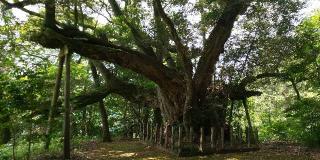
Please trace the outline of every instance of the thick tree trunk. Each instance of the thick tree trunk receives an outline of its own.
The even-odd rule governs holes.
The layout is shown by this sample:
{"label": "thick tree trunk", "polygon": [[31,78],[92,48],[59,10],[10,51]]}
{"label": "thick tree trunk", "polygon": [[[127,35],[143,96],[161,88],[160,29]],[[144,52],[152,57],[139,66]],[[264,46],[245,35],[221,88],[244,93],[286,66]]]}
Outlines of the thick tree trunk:
{"label": "thick tree trunk", "polygon": [[67,51],[68,49],[66,45],[64,48],[65,52],[66,50],[65,61],[65,66],[66,70],[65,73],[65,77],[64,96],[64,103],[65,107],[64,122],[64,159],[70,159],[70,146],[71,148],[70,142],[71,136],[70,131],[70,109],[71,111],[70,102],[70,85],[71,69],[70,65],[71,59],[71,54]]}
{"label": "thick tree trunk", "polygon": [[184,98],[185,96],[183,90],[181,90],[180,89],[181,93],[179,93],[179,89],[175,88],[167,89],[162,89],[158,88],[157,91],[158,96],[159,106],[166,122],[170,124],[177,122],[182,122],[183,116],[184,103]]}
{"label": "thick tree trunk", "polygon": [[199,131],[199,126],[202,126],[206,128],[210,128],[212,126],[219,127],[223,127],[226,120],[226,105],[227,99],[222,95],[216,95],[210,94],[202,96],[201,97],[192,90],[194,92],[185,92],[184,86],[180,88],[168,89],[158,89],[158,93],[159,105],[164,119],[166,123],[170,124],[177,123],[184,124],[186,128],[193,126],[196,131]]}
{"label": "thick tree trunk", "polygon": [[[99,104],[99,109],[101,117],[102,125],[102,141],[105,142],[111,142],[111,137],[109,129],[108,116],[103,100],[100,100],[98,106]],[[92,62],[90,62],[90,65],[92,74],[96,88],[100,88],[100,84],[99,75],[98,76],[96,68]]]}
{"label": "thick tree trunk", "polygon": [[61,49],[58,60],[58,66],[57,70],[55,83],[52,100],[51,102],[49,114],[48,120],[48,124],[45,135],[45,147],[44,145],[45,150],[49,150],[49,147],[51,139],[51,135],[53,124],[54,118],[53,116],[56,110],[57,106],[58,99],[60,90],[62,73],[63,71],[64,57],[63,55],[64,49]]}

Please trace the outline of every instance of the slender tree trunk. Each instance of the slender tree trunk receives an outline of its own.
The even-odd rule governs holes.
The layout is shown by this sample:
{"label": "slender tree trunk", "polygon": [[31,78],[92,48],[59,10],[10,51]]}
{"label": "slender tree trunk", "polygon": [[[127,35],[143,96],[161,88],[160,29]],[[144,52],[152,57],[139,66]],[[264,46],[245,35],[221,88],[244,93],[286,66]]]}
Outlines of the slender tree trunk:
{"label": "slender tree trunk", "polygon": [[34,124],[31,123],[29,128],[28,139],[28,149],[27,160],[30,160],[31,156],[31,152],[32,140],[32,131],[33,127],[31,126]]}
{"label": "slender tree trunk", "polygon": [[229,136],[230,140],[229,138],[230,142],[230,146],[234,145],[233,144],[233,125],[232,127],[233,116],[234,102],[232,99],[231,104],[229,116]]}
{"label": "slender tree trunk", "polygon": [[85,122],[86,124],[87,136],[90,136],[88,137],[92,136],[93,131],[92,127],[93,129],[92,124],[92,112],[93,108],[91,107],[90,106],[87,110],[87,121]]}
{"label": "slender tree trunk", "polygon": [[64,56],[62,55],[63,53],[63,49],[61,49],[60,54],[58,60],[58,68],[57,70],[55,83],[52,100],[51,101],[50,112],[49,110],[48,124],[45,135],[46,140],[45,141],[45,150],[49,150],[50,143],[51,139],[51,135],[54,119],[53,114],[54,116],[55,111],[56,111],[59,94],[60,90],[62,73],[63,72]]}
{"label": "slender tree trunk", "polygon": [[71,148],[70,141],[71,137],[70,130],[70,108],[71,110],[70,103],[70,85],[71,69],[70,65],[71,59],[71,55],[72,54],[68,53],[68,49],[67,46],[64,46],[65,53],[65,67],[66,69],[65,73],[65,77],[64,96],[65,113],[64,118],[64,159],[70,159],[70,146]]}
{"label": "slender tree trunk", "polygon": [[296,94],[297,100],[299,100],[300,102],[301,98],[300,93],[295,82],[293,81],[295,80],[291,80],[292,85],[294,90]]}
{"label": "slender tree trunk", "polygon": [[13,160],[16,160],[16,151],[15,153],[16,149],[16,133],[14,128],[13,131],[13,138],[12,151],[12,156]]}
{"label": "slender tree trunk", "polygon": [[[99,107],[101,117],[102,125],[102,141],[105,142],[111,142],[111,137],[109,129],[108,116],[103,100],[101,100],[98,105]],[[96,67],[90,62],[91,69],[93,78],[95,83],[96,88],[98,88],[100,87],[100,83],[99,76],[97,73]]]}
{"label": "slender tree trunk", "polygon": [[233,115],[234,101],[231,101],[231,106],[229,116],[229,126],[231,126],[232,125]]}
{"label": "slender tree trunk", "polygon": [[84,136],[88,135],[87,122],[87,111],[85,107],[82,112],[82,123],[83,121],[82,126],[82,135]]}

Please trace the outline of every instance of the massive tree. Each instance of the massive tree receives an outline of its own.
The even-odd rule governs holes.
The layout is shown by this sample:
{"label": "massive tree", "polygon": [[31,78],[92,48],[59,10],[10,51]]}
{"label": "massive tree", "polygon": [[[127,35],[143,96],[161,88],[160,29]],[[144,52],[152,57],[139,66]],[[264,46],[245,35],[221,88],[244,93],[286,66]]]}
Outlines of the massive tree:
{"label": "massive tree", "polygon": [[[252,13],[259,12],[272,12],[272,7],[283,10],[283,6],[297,5],[299,1],[291,0],[281,1],[274,0],[256,1],[252,0],[202,1],[195,4],[184,1],[162,1],[158,0],[146,1],[131,1],[119,2],[115,0],[86,2],[82,4],[80,0],[71,1],[49,0],[43,1],[39,0],[10,3],[4,0],[0,1],[7,6],[7,9],[18,8],[34,16],[38,17],[42,24],[36,32],[29,35],[31,41],[41,44],[43,47],[55,49],[67,45],[71,51],[89,59],[108,62],[114,65],[129,69],[143,76],[157,84],[156,95],[157,105],[161,110],[163,117],[167,124],[182,123],[189,125],[223,125],[226,116],[221,109],[226,107],[228,98],[237,99],[233,91],[237,89],[241,99],[258,94],[246,91],[245,86],[228,89],[221,87],[223,83],[214,82],[214,77],[221,72],[216,70],[216,65],[225,50],[225,46],[239,17],[242,22],[253,17],[257,19],[262,18]],[[91,23],[92,19],[87,10],[91,10],[110,21],[110,25],[96,26]],[[187,10],[191,5],[194,9],[194,17],[198,16],[202,17],[200,25],[192,24],[183,11]],[[45,14],[28,10],[24,6],[45,3]],[[281,15],[288,15],[296,10],[291,8],[291,10],[279,12],[280,21],[286,21],[286,17]],[[143,6],[151,9],[143,10]],[[200,42],[198,33],[202,35]],[[103,7],[98,10],[97,6]],[[127,32],[131,33],[124,37]]]}

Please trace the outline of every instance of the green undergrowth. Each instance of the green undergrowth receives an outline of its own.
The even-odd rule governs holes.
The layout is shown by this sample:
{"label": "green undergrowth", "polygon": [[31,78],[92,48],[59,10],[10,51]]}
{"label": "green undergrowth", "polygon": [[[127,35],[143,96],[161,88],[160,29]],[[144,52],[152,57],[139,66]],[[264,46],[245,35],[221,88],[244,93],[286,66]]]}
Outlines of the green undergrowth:
{"label": "green undergrowth", "polygon": [[[38,155],[45,154],[60,154],[63,148],[63,140],[60,138],[55,138],[51,140],[50,150],[45,152],[44,147],[44,143],[40,141],[34,142],[32,142],[31,149],[30,148],[31,159],[32,159]],[[18,142],[15,147],[15,159],[20,160],[27,160],[28,156],[28,142],[24,139],[19,139]],[[9,160],[13,159],[13,147],[12,142],[8,142],[10,143],[0,145],[0,160]],[[74,148],[80,148],[82,143],[86,141],[96,140],[98,138],[78,137],[74,137],[72,143]]]}

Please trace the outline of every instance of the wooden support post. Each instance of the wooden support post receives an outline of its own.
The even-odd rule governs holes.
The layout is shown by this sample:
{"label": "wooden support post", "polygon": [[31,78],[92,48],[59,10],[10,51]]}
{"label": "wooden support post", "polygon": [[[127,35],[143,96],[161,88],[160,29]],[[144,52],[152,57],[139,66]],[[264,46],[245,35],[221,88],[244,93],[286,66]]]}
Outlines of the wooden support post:
{"label": "wooden support post", "polygon": [[153,129],[155,128],[152,127],[152,123],[150,123],[150,129],[149,138],[149,142],[152,143],[153,135]]}
{"label": "wooden support post", "polygon": [[169,140],[168,137],[169,139],[168,135],[169,133],[168,129],[169,129],[167,124],[166,123],[165,130],[165,148],[169,147],[168,146],[168,142]]}
{"label": "wooden support post", "polygon": [[154,143],[157,144],[157,138],[158,128],[158,124],[156,124],[154,134]]}
{"label": "wooden support post", "polygon": [[250,141],[251,138],[250,131],[249,127],[246,127],[246,134],[247,146],[250,147],[251,145],[251,139]]}
{"label": "wooden support post", "polygon": [[142,133],[143,135],[142,126],[144,124],[141,123],[139,123],[139,138],[141,142],[142,138]]}
{"label": "wooden support post", "polygon": [[210,138],[210,144],[212,150],[214,147],[214,127],[211,127]]}
{"label": "wooden support post", "polygon": [[243,140],[242,133],[242,129],[240,125],[239,128],[238,132],[239,140],[239,144],[242,144]]}
{"label": "wooden support post", "polygon": [[51,140],[51,134],[53,125],[54,117],[54,113],[56,112],[57,108],[59,94],[60,92],[61,80],[63,72],[63,67],[65,59],[64,55],[66,51],[65,49],[60,49],[60,53],[58,57],[58,69],[56,75],[55,85],[54,87],[53,96],[51,100],[51,103],[48,118],[48,124],[46,129],[45,138],[46,138],[44,147],[46,151],[48,151]]}
{"label": "wooden support post", "polygon": [[171,148],[173,151],[174,147],[174,127],[172,124],[171,131]]}
{"label": "wooden support post", "polygon": [[193,128],[194,127],[190,126],[189,130],[189,134],[190,138],[189,136],[189,140],[192,144],[193,138]]}
{"label": "wooden support post", "polygon": [[71,82],[70,84],[71,78],[71,64],[70,66],[71,60],[72,58],[70,53],[68,53],[68,48],[65,44],[64,48],[65,52],[68,55],[65,55],[65,64],[66,72],[65,70],[64,93],[64,126],[63,130],[64,136],[64,153],[63,155],[64,159],[70,159],[71,157],[71,121],[71,117],[70,112],[71,114],[70,95],[71,91],[70,90]]}
{"label": "wooden support post", "polygon": [[203,147],[204,135],[204,131],[202,126],[200,129],[200,140],[199,151],[202,152],[203,152]]}
{"label": "wooden support post", "polygon": [[159,138],[159,142],[158,142],[161,147],[162,144],[162,139],[163,127],[164,126],[160,125]]}
{"label": "wooden support post", "polygon": [[142,130],[143,128],[142,135],[142,140],[145,141],[145,131],[146,133],[145,129],[145,125],[146,124],[142,123]]}
{"label": "wooden support post", "polygon": [[149,122],[147,122],[146,129],[146,137],[145,141],[148,141],[149,139]]}
{"label": "wooden support post", "polygon": [[249,148],[250,146],[251,136],[253,132],[252,128],[252,124],[250,116],[248,107],[247,103],[247,99],[243,99],[243,105],[245,109],[246,116],[248,124],[248,126],[247,131],[248,129],[247,136],[247,142]]}
{"label": "wooden support post", "polygon": [[259,142],[259,136],[258,129],[256,127],[254,131],[255,131],[255,142],[258,146]]}
{"label": "wooden support post", "polygon": [[182,148],[181,147],[182,133],[182,128],[179,124],[178,135],[178,149]]}
{"label": "wooden support post", "polygon": [[221,141],[220,139],[221,143],[221,149],[225,148],[224,147],[224,127],[221,127],[221,137],[220,135]]}
{"label": "wooden support post", "polygon": [[230,138],[230,146],[232,147],[234,143],[234,141],[233,143],[234,139],[233,136],[234,138],[233,133],[233,128],[231,125],[229,129],[230,129],[230,136],[229,134]]}

